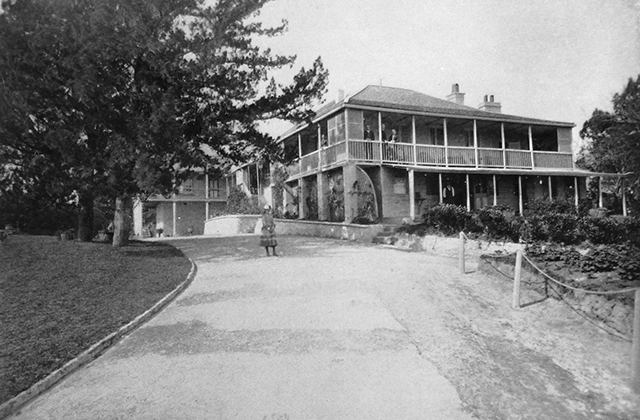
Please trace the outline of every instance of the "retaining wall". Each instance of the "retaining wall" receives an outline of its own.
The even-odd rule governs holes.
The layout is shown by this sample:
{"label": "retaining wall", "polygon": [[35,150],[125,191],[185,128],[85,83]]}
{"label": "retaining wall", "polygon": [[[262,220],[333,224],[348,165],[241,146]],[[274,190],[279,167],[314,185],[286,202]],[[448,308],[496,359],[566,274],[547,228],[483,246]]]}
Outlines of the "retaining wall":
{"label": "retaining wall", "polygon": [[[281,235],[293,235],[335,238],[356,241],[371,242],[374,236],[383,231],[383,225],[366,225],[346,224],[317,221],[310,221],[283,219],[276,219],[276,234]],[[231,236],[241,234],[259,234],[262,226],[260,215],[226,215],[213,218],[205,221],[204,235]]]}

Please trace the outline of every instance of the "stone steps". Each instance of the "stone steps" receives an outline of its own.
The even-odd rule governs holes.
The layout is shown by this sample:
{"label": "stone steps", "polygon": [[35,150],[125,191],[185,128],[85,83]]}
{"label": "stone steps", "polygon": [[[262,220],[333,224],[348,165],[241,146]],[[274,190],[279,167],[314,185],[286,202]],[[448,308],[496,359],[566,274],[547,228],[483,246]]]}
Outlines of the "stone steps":
{"label": "stone steps", "polygon": [[383,231],[378,233],[375,237],[372,238],[372,243],[378,244],[391,245],[395,244],[396,240],[397,240],[396,236],[397,230],[398,232],[399,225],[391,224],[384,224]]}

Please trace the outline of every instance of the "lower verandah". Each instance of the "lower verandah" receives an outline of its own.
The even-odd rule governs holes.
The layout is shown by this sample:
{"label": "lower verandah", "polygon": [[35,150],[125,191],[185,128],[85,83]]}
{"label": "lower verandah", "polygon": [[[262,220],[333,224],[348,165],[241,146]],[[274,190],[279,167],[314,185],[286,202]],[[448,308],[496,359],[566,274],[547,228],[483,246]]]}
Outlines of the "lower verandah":
{"label": "lower verandah", "polygon": [[[542,199],[574,202],[577,207],[579,199],[586,196],[586,183],[584,177],[547,175],[482,174],[458,171],[446,171],[429,172],[412,169],[373,165],[348,165],[288,182],[292,191],[298,191],[300,196],[294,199],[292,195],[285,197],[285,205],[290,214],[297,211],[299,218],[351,222],[358,213],[357,199],[353,197],[357,192],[370,191],[375,198],[378,218],[382,221],[407,218],[415,220],[420,218],[425,209],[439,203],[449,203],[465,207],[470,210],[496,205],[503,205],[521,213],[528,202]],[[336,220],[335,211],[331,208],[336,195],[344,207],[343,220]]]}

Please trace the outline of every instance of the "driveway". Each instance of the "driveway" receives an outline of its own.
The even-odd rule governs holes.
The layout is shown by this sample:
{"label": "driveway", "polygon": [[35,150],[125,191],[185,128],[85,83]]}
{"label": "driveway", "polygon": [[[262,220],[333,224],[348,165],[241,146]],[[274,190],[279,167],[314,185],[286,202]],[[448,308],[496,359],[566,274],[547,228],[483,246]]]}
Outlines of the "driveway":
{"label": "driveway", "polygon": [[[265,257],[254,236],[227,238],[198,238],[171,241],[198,264],[198,272],[191,286],[157,316],[98,358],[25,407],[17,419],[370,419],[632,419],[640,406],[628,388],[630,343],[608,335],[554,300],[546,300],[519,310],[512,310],[509,281],[473,272],[460,275],[454,259],[329,239],[282,237],[278,249],[282,257]],[[539,296],[525,293],[524,300],[537,301]]]}

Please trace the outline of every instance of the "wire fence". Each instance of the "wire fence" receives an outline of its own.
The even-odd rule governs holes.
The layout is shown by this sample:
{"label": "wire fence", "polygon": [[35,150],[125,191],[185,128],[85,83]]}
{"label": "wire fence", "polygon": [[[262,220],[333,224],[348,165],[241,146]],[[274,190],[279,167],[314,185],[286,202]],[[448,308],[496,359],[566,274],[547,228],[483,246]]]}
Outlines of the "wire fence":
{"label": "wire fence", "polygon": [[[543,280],[524,280],[519,273],[515,272],[513,276],[503,272],[494,265],[489,262],[489,266],[505,277],[514,280],[514,289],[518,287],[515,283],[521,283],[539,287],[543,285],[545,296],[549,297],[549,291],[552,291],[554,295],[574,312],[595,326],[608,333],[631,343],[632,339],[621,332],[593,318],[566,299],[565,293],[558,289],[563,288],[577,292],[594,295],[609,296],[613,295],[633,293],[640,290],[640,287],[626,288],[618,290],[601,291],[591,290],[573,286],[557,279],[553,277],[544,271],[522,252],[522,259],[528,263],[534,270],[542,275]],[[491,255],[492,258],[498,259],[518,257],[517,252],[504,255]],[[514,296],[514,302],[519,302],[519,290],[517,292],[518,296]],[[519,308],[519,303],[513,305]]]}

